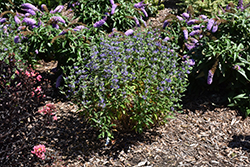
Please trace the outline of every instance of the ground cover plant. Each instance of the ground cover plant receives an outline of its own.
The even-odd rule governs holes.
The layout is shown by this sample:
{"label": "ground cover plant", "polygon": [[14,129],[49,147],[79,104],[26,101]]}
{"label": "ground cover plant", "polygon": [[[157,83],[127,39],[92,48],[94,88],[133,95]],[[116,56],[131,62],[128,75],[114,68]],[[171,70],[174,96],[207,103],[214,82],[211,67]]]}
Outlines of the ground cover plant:
{"label": "ground cover plant", "polygon": [[[187,80],[187,75],[191,67],[188,60],[179,62],[180,58],[174,50],[160,42],[160,33],[156,30],[151,30],[141,33],[131,30],[129,34],[125,35],[117,33],[113,33],[114,37],[104,37],[100,44],[91,45],[91,52],[76,61],[70,71],[65,77],[65,86],[68,90],[63,92],[75,103],[82,109],[84,114],[93,122],[95,127],[100,128],[101,133],[99,137],[113,137],[112,130],[117,128],[142,132],[145,127],[149,128],[158,122],[165,122],[167,117],[176,110],[180,110],[180,106],[179,102],[188,85]],[[86,58],[88,56],[91,58]]]}

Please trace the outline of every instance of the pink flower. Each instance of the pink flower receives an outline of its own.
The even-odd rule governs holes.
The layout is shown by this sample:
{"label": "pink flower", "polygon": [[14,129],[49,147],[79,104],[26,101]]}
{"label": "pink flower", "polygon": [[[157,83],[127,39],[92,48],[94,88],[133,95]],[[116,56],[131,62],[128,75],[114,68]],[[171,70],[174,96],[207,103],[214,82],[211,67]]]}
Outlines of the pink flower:
{"label": "pink flower", "polygon": [[19,71],[17,70],[14,72],[18,75],[19,75]]}
{"label": "pink flower", "polygon": [[26,70],[25,75],[27,75],[29,77],[32,75],[27,71]]}
{"label": "pink flower", "polygon": [[34,97],[35,94],[32,90],[31,95],[32,93],[31,97]]}
{"label": "pink flower", "polygon": [[53,120],[57,121],[55,120],[57,120],[57,116],[53,116]]}
{"label": "pink flower", "polygon": [[35,78],[39,81],[41,81],[42,76],[40,75],[39,75]]}
{"label": "pink flower", "polygon": [[33,77],[37,75],[33,72],[31,72],[31,76]]}
{"label": "pink flower", "polygon": [[45,159],[45,155],[44,152],[46,152],[46,149],[44,145],[39,144],[39,145],[33,147],[33,151],[30,152],[36,155],[36,156],[42,159]]}
{"label": "pink flower", "polygon": [[37,86],[37,89],[36,87],[35,92],[41,92],[42,91],[41,86]]}
{"label": "pink flower", "polygon": [[16,85],[17,87],[21,85],[21,82],[20,82]]}

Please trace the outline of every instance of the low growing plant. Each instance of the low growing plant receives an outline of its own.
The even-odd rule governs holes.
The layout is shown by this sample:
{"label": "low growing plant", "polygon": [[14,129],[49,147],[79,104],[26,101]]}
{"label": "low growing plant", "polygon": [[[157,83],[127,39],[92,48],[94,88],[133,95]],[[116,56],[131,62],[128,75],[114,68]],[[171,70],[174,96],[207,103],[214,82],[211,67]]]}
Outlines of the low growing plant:
{"label": "low growing plant", "polygon": [[191,67],[188,62],[181,61],[181,59],[175,51],[171,47],[167,47],[161,39],[159,30],[151,30],[142,32],[130,30],[124,34],[123,33],[115,32],[112,37],[104,36],[100,44],[91,45],[91,52],[83,54],[82,59],[77,60],[69,72],[65,71],[66,76],[64,78],[65,83],[63,93],[67,95],[74,103],[78,105],[82,112],[89,120],[93,126],[99,129],[101,133],[99,137],[107,136],[113,138],[113,130],[134,130],[140,133],[145,128],[149,128],[154,124],[166,122],[166,118],[172,116],[174,111],[181,109],[180,100],[188,84],[187,79],[187,75]]}

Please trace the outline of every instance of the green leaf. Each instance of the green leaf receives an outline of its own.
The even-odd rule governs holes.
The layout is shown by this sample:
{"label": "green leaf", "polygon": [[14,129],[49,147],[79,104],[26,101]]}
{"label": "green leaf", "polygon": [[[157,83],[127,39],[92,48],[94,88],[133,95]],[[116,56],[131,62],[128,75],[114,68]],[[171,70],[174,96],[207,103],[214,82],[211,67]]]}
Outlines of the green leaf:
{"label": "green leaf", "polygon": [[245,79],[249,81],[250,81],[246,75],[245,71],[241,68],[241,69],[238,70],[239,73],[243,76],[244,76]]}

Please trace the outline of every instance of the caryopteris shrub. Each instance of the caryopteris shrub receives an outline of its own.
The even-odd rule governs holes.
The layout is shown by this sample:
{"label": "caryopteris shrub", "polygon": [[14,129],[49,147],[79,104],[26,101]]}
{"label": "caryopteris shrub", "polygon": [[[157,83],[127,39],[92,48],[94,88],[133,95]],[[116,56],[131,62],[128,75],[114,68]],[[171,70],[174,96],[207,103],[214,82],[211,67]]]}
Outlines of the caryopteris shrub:
{"label": "caryopteris shrub", "polygon": [[0,162],[1,166],[18,166],[30,164],[32,167],[35,160],[32,156],[30,152],[35,144],[37,144],[37,140],[41,134],[41,130],[48,124],[48,118],[43,119],[39,117],[38,108],[39,104],[44,101],[45,94],[49,87],[48,83],[36,72],[29,67],[25,69],[26,65],[20,66],[20,62],[16,62],[14,53],[9,56],[4,59],[5,60],[0,60],[0,127]]}
{"label": "caryopteris shrub", "polygon": [[165,42],[161,40],[160,34],[158,30],[151,30],[142,32],[130,30],[126,37],[123,33],[115,32],[112,37],[104,37],[100,44],[91,45],[91,52],[83,55],[84,59],[79,59],[74,65],[64,78],[65,82],[65,87],[63,92],[76,104],[77,104],[84,114],[101,133],[98,137],[105,137],[103,136],[113,137],[112,130],[134,130],[140,133],[145,128],[149,128],[154,124],[165,122],[167,117],[171,116],[174,111],[182,108],[179,103],[183,93],[188,85],[187,78],[190,68],[188,61],[183,62],[176,52],[170,47],[165,46]]}

